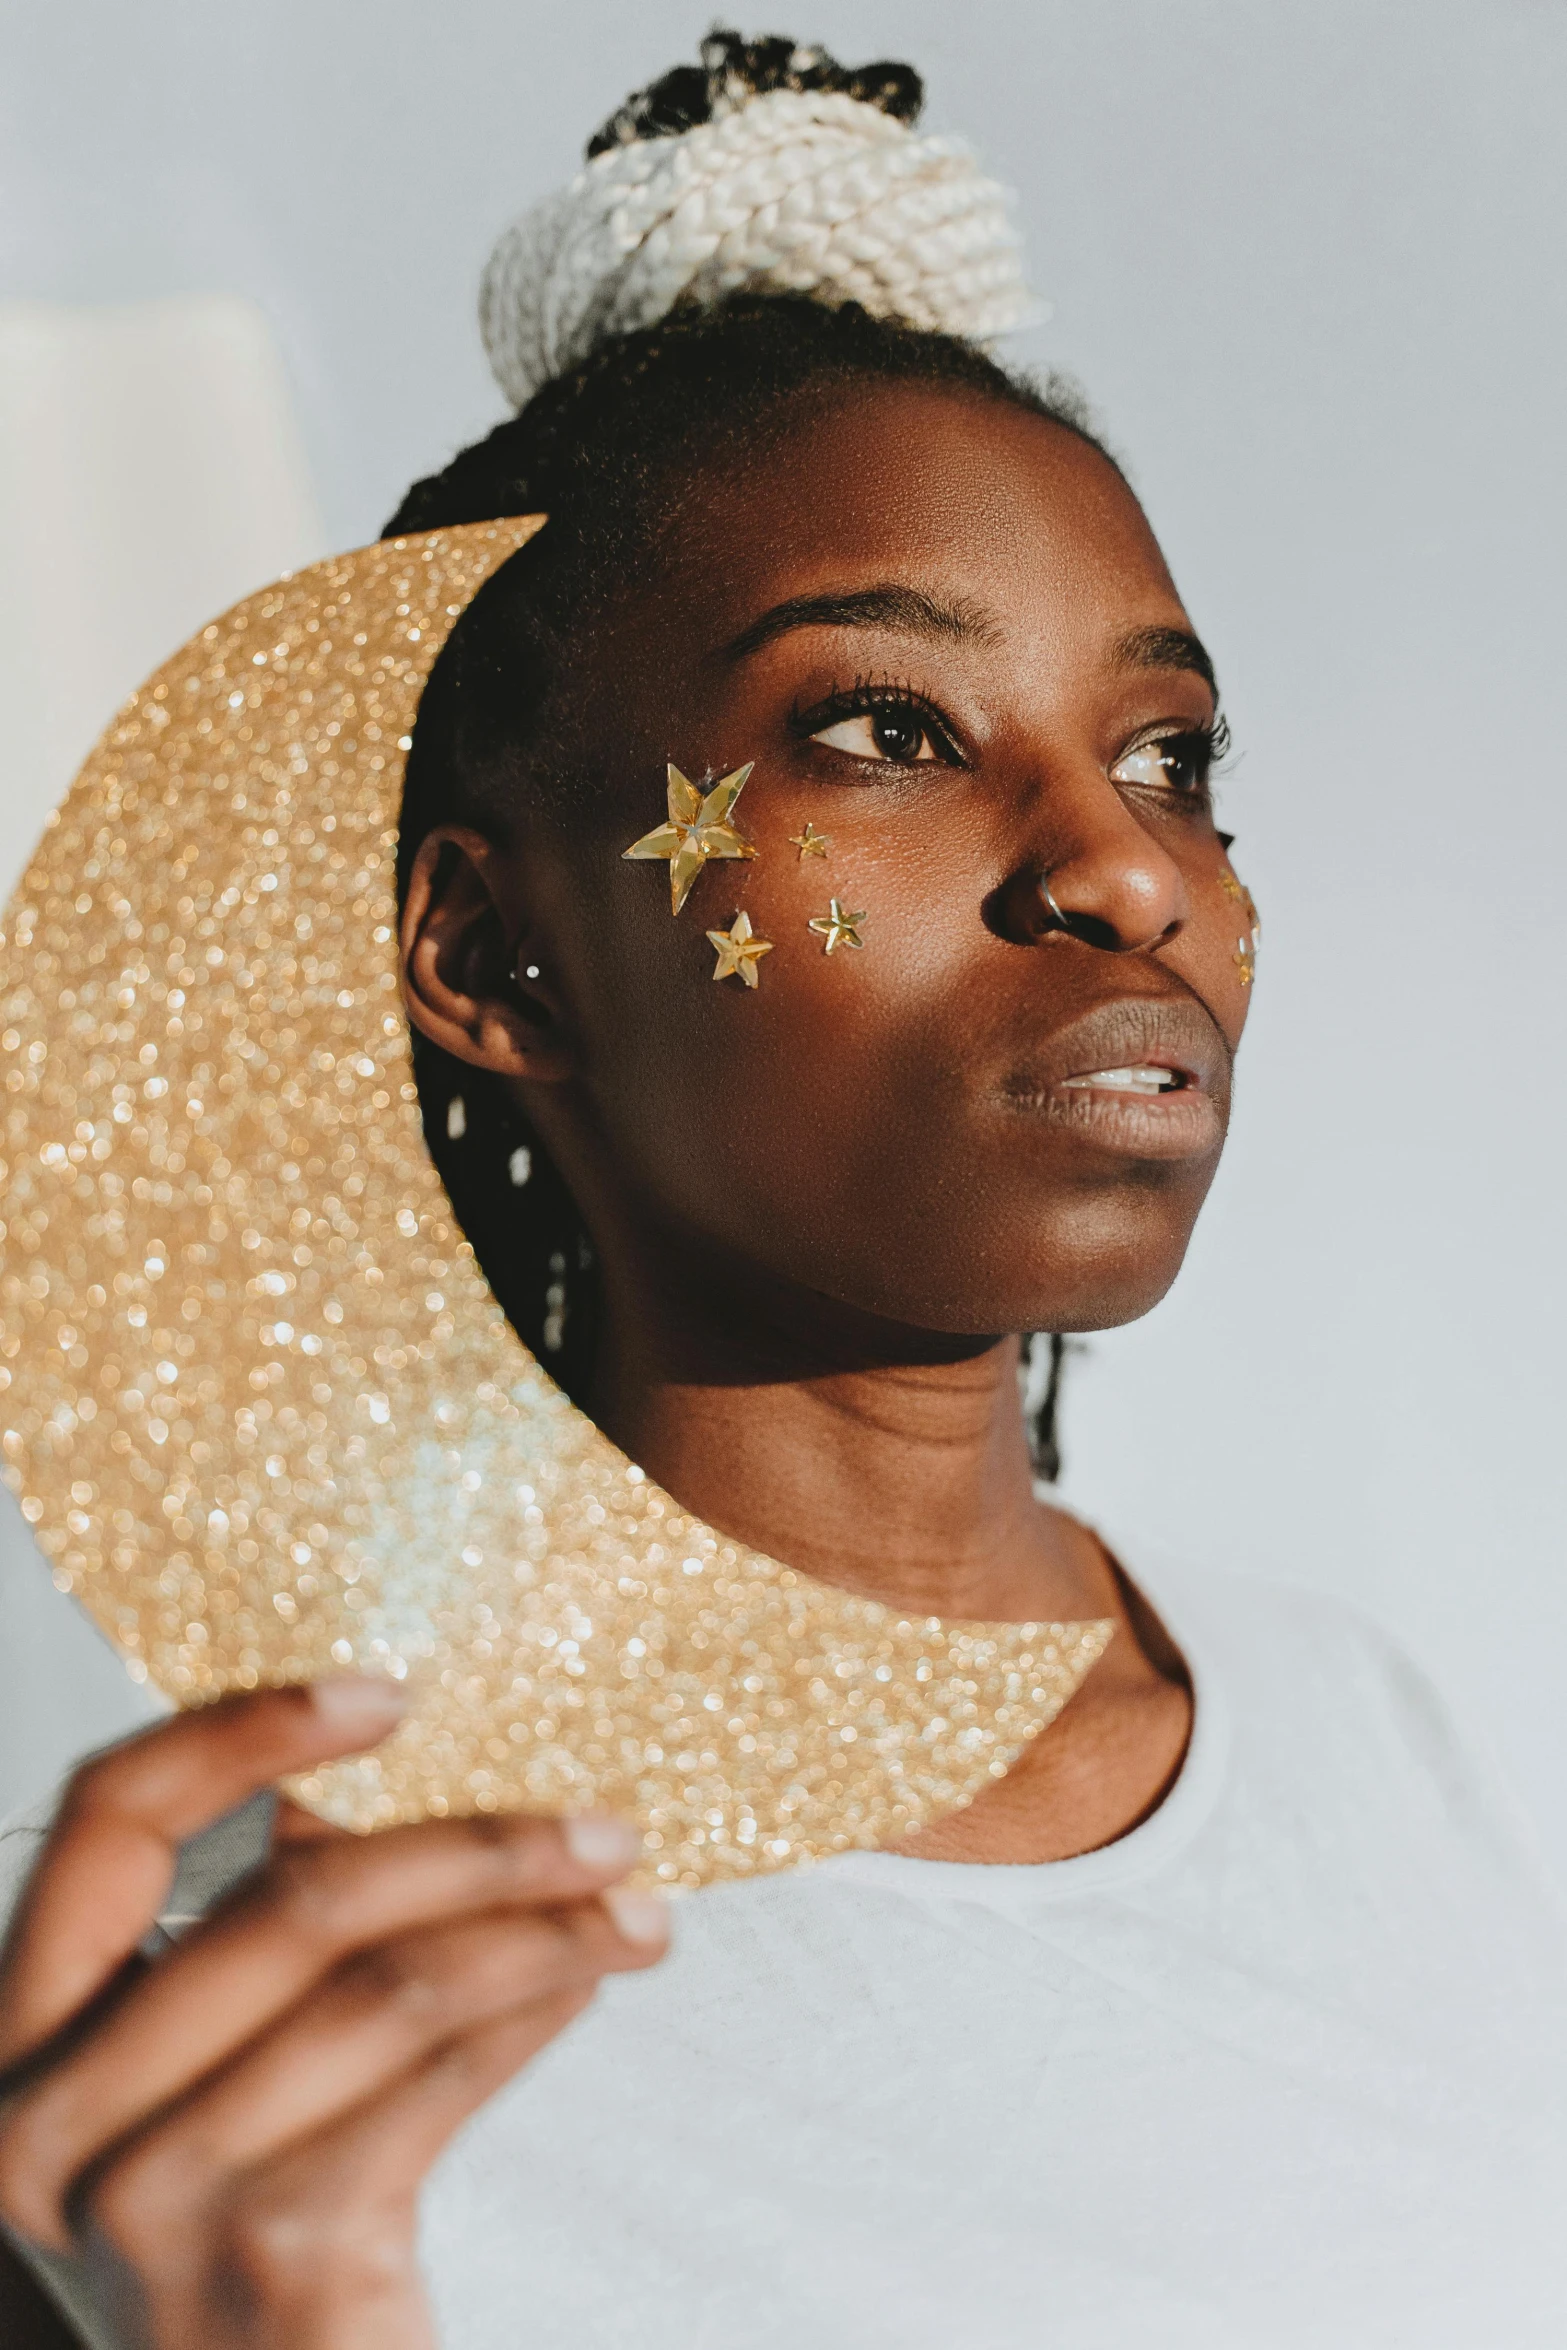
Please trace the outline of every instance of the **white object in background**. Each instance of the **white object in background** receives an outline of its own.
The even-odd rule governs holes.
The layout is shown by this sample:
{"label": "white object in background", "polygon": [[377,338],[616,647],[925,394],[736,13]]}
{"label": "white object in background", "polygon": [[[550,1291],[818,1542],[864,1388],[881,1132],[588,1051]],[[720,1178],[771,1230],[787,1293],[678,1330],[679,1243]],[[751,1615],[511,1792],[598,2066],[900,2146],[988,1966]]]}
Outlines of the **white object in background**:
{"label": "white object in background", "polygon": [[0,894],[9,895],[47,816],[114,710],[151,670],[208,619],[257,587],[327,551],[280,357],[264,316],[248,301],[213,295],[95,308],[35,303],[0,304],[0,689],[6,714],[5,770],[0,790]]}
{"label": "white object in background", "polygon": [[[0,772],[0,899],[10,896],[47,817],[113,711],[152,669],[209,618],[258,586],[325,553],[324,536],[280,358],[265,317],[248,301],[210,295],[95,308],[29,302],[0,304],[0,705],[5,711],[4,762]],[[57,1593],[13,1503],[0,1495],[0,1816],[46,1788],[79,1752],[119,1735],[156,1710],[157,1701],[131,1683],[87,1619]]]}

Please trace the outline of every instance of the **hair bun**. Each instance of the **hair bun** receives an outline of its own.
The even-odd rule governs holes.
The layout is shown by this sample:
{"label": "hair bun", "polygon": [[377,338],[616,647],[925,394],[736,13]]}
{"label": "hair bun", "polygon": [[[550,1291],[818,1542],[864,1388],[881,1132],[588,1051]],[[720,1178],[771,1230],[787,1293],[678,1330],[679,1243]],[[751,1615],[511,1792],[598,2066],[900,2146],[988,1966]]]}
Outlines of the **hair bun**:
{"label": "hair bun", "polygon": [[980,342],[1045,314],[1028,292],[1005,194],[958,141],[913,132],[922,91],[913,69],[883,64],[846,72],[820,51],[719,33],[704,44],[702,68],[682,69],[630,100],[593,140],[584,170],[502,233],[483,275],[480,322],[492,368],[505,394],[520,408],[544,382],[574,367],[608,338],[651,326],[680,303],[711,304],[738,290],[803,293],[833,304],[856,300],[869,312]]}

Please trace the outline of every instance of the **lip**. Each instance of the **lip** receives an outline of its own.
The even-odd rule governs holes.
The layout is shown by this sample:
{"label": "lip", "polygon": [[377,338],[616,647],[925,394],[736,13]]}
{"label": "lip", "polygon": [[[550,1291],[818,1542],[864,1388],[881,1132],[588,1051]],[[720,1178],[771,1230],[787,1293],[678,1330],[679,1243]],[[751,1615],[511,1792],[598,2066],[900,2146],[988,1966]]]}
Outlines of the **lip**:
{"label": "lip", "polygon": [[[1136,995],[1098,1005],[1045,1040],[1036,1058],[1007,1078],[1001,1090],[1011,1107],[1114,1154],[1175,1161],[1211,1155],[1222,1140],[1228,1109],[1230,1056],[1217,1026],[1201,1005],[1188,998]],[[1184,1080],[1178,1088],[1158,1095],[1082,1084],[1093,1072],[1143,1067],[1168,1069]]]}

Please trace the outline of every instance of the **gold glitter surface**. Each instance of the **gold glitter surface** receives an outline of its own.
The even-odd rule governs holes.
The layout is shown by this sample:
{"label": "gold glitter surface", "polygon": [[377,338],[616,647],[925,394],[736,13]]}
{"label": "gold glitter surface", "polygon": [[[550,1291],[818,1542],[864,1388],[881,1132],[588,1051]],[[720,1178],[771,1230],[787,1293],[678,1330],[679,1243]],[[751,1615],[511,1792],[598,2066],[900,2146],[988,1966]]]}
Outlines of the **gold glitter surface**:
{"label": "gold glitter surface", "polygon": [[424,679],[457,613],[541,522],[537,516],[392,541],[284,579],[203,630],[119,714],[53,820],[1,932],[0,1396],[5,1472],[62,1588],[76,1593],[142,1677],[182,1702],[356,1665],[405,1679],[415,1697],[406,1725],[375,1755],[312,1773],[296,1792],[350,1828],[504,1807],[622,1807],[645,1829],[648,1875],[692,1885],[902,1836],[976,1794],[1058,1711],[1109,1640],[1109,1624],[944,1625],[846,1595],[724,1539],[659,1492],[554,1385],[504,1322],[460,1233],[422,1141],[399,990],[393,889],[403,759]]}

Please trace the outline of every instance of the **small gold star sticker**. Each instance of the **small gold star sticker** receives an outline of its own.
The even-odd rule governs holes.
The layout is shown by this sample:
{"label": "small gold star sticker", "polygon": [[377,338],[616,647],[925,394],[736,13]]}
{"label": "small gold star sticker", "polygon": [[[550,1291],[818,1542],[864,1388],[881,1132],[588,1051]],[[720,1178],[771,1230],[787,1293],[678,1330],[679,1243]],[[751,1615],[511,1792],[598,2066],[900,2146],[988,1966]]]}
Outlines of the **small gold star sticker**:
{"label": "small gold star sticker", "polygon": [[672,912],[678,916],[703,865],[710,859],[754,858],[757,850],[728,820],[755,762],[750,762],[722,778],[704,795],[672,764],[667,768],[667,822],[650,831],[622,853],[626,859],[669,861]]}
{"label": "small gold star sticker", "polygon": [[1253,982],[1255,963],[1253,944],[1243,936],[1237,942],[1237,948],[1232,958],[1238,973],[1239,984],[1243,987],[1249,987]]}
{"label": "small gold star sticker", "polygon": [[757,965],[761,957],[772,950],[772,943],[753,936],[748,914],[741,910],[734,918],[730,930],[709,929],[705,935],[716,951],[717,961],[712,976],[716,982],[732,975],[739,975],[747,988],[756,989],[759,983]]}
{"label": "small gold star sticker", "polygon": [[808,927],[814,933],[823,936],[825,943],[824,952],[831,955],[840,944],[857,949],[865,944],[857,929],[866,918],[863,911],[846,913],[835,896],[831,901],[828,915],[809,918]]}
{"label": "small gold star sticker", "polygon": [[808,819],[802,835],[790,836],[790,845],[796,846],[801,863],[809,854],[825,858],[831,845],[830,837],[816,832],[812,823]]}

